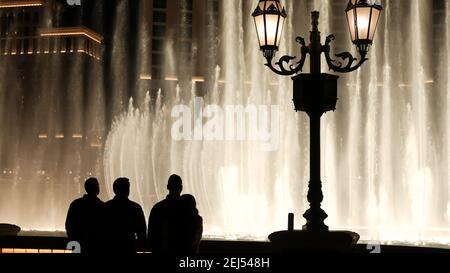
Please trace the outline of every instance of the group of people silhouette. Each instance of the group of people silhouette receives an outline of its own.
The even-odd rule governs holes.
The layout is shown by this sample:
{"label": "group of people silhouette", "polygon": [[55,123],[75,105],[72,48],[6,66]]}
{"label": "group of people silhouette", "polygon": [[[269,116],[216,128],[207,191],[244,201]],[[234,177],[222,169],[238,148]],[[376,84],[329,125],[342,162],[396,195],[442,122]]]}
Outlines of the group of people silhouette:
{"label": "group of people silhouette", "polygon": [[198,254],[199,246],[203,231],[203,220],[196,207],[196,199],[190,194],[181,195],[183,188],[181,176],[173,175],[168,180],[167,188],[169,192],[166,199],[156,204],[152,209],[149,217],[147,230],[146,221],[142,207],[129,199],[130,189],[130,182],[128,178],[119,178],[113,183],[114,198],[106,203],[99,199],[100,188],[98,180],[90,177],[85,183],[86,195],[72,202],[69,208],[65,224],[67,235],[70,241],[75,241],[79,243],[83,254],[111,253],[120,254],[134,254],[137,250],[146,246],[154,253],[185,254]]}

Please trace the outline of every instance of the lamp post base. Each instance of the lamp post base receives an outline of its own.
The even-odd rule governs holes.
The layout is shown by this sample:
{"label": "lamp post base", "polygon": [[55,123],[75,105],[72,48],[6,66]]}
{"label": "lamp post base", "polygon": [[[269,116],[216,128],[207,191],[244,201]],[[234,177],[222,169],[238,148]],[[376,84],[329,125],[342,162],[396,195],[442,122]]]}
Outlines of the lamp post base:
{"label": "lamp post base", "polygon": [[349,231],[324,231],[320,232],[302,231],[293,230],[295,231],[281,231],[272,233],[269,237],[273,250],[278,253],[301,253],[320,252],[343,253],[351,252],[353,247],[356,245],[360,238],[359,234]]}
{"label": "lamp post base", "polygon": [[303,231],[316,232],[325,232],[329,231],[329,227],[324,224],[325,219],[328,217],[324,210],[319,207],[311,207],[311,208],[307,210],[303,216],[307,221],[306,225],[303,226]]}

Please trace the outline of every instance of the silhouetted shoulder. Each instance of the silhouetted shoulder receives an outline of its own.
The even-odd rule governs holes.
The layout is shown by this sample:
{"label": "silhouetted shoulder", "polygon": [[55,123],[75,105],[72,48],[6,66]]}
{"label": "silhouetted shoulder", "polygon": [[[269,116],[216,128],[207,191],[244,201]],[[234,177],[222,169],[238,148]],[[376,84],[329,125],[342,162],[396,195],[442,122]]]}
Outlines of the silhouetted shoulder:
{"label": "silhouetted shoulder", "polygon": [[166,205],[166,200],[164,200],[159,202],[153,206],[152,211],[157,212],[163,209],[164,209],[164,208]]}
{"label": "silhouetted shoulder", "polygon": [[129,200],[130,207],[132,207],[134,209],[138,210],[142,210],[142,206],[139,204],[133,201]]}
{"label": "silhouetted shoulder", "polygon": [[83,197],[75,200],[70,204],[70,208],[77,209],[75,208],[80,208],[86,206],[87,204],[94,205],[101,207],[105,205],[105,203],[101,200],[98,198],[94,198],[86,196]]}
{"label": "silhouetted shoulder", "polygon": [[81,206],[83,203],[84,198],[81,198],[77,199],[71,202],[70,207],[73,207],[71,208]]}
{"label": "silhouetted shoulder", "polygon": [[119,202],[118,200],[117,200],[114,199],[110,200],[106,202],[104,203],[106,204],[104,204],[106,208],[111,209],[113,207],[117,206]]}

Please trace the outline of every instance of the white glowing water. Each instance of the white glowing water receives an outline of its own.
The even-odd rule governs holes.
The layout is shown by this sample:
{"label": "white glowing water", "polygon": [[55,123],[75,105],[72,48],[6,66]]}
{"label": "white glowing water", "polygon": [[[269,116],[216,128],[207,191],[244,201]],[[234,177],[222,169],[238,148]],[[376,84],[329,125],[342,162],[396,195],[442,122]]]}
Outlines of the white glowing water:
{"label": "white glowing water", "polygon": [[[444,37],[448,44],[442,49],[442,58],[437,75],[432,72],[428,59],[432,57],[429,39],[432,18],[430,1],[413,0],[409,1],[385,1],[385,11],[377,33],[376,42],[370,53],[370,61],[359,71],[341,78],[340,99],[337,112],[326,114],[323,123],[323,176],[325,196],[324,207],[330,216],[327,222],[332,229],[350,229],[361,233],[364,239],[419,242],[450,242],[449,216],[450,116],[449,59],[448,55],[449,33]],[[222,23],[227,26],[222,32],[222,54],[225,58],[220,69],[211,72],[217,85],[205,96],[205,104],[227,105],[232,104],[281,105],[281,144],[277,152],[260,152],[254,142],[173,142],[170,135],[171,109],[178,104],[193,105],[195,83],[190,90],[161,90],[156,101],[147,100],[130,104],[129,110],[117,119],[109,136],[105,154],[105,171],[109,184],[117,176],[129,176],[133,182],[132,198],[140,202],[148,212],[152,205],[166,196],[165,183],[170,173],[179,173],[185,180],[185,192],[196,195],[205,223],[205,234],[210,236],[241,237],[264,237],[274,230],[286,229],[287,213],[296,212],[298,229],[301,225],[300,217],[306,206],[307,182],[309,178],[308,139],[308,123],[305,114],[293,112],[290,80],[274,76],[263,66],[263,59],[257,51],[253,23],[249,15],[254,5],[237,1],[222,1],[222,8],[227,15]],[[285,1],[290,16],[285,29],[281,52],[296,52],[297,48],[290,44],[297,33],[307,37],[309,20],[308,9],[321,10],[321,27],[323,38],[334,29],[328,17],[334,8],[329,1]],[[219,80],[225,81],[224,89],[219,89]],[[340,39],[349,39],[345,32]],[[347,49],[354,48],[347,42]]]}
{"label": "white glowing water", "polygon": [[[52,180],[47,180],[47,174],[27,173],[27,184],[16,174],[1,181],[0,204],[0,222],[16,223],[26,229],[62,230],[68,203],[82,193],[81,185],[88,169],[101,178],[106,177],[108,196],[113,179],[119,176],[129,176],[132,182],[132,199],[142,204],[147,214],[154,203],[166,196],[165,184],[170,173],[179,173],[185,180],[185,192],[196,195],[204,222],[206,235],[233,238],[264,238],[273,231],[287,228],[287,213],[296,212],[296,228],[303,224],[301,215],[307,207],[306,196],[309,177],[309,125],[305,114],[293,112],[291,79],[278,77],[268,71],[258,50],[254,25],[250,16],[257,1],[235,0],[220,1],[224,13],[219,43],[213,39],[208,41],[210,48],[219,47],[217,57],[207,48],[209,57],[207,78],[214,79],[204,99],[204,104],[231,105],[279,105],[281,110],[280,149],[275,152],[260,152],[260,142],[174,142],[170,135],[172,123],[171,110],[178,104],[193,105],[195,85],[160,90],[157,96],[148,96],[146,84],[139,82],[135,90],[127,90],[128,68],[132,63],[127,56],[130,50],[138,52],[137,70],[148,75],[148,0],[139,0],[139,44],[132,50],[124,38],[131,28],[124,19],[131,2],[118,0],[111,60],[112,96],[107,105],[102,85],[103,73],[97,70],[84,79],[80,62],[63,70],[71,77],[63,78],[60,68],[64,66],[56,56],[38,65],[31,64],[39,75],[43,66],[53,80],[43,82],[42,92],[25,101],[29,111],[22,111],[22,101],[32,87],[28,81],[10,81],[18,77],[13,62],[1,59],[0,119],[4,129],[0,133],[2,160],[23,173],[39,167],[56,172]],[[338,110],[324,116],[322,128],[323,156],[324,206],[329,215],[327,222],[332,229],[350,229],[358,232],[367,240],[450,243],[450,13],[448,2],[443,15],[432,16],[432,1],[416,0],[385,0],[385,9],[368,62],[358,71],[341,77]],[[321,12],[320,28],[324,39],[327,33],[335,32],[344,50],[353,50],[343,18],[331,22],[330,15],[345,8],[345,0],[286,0],[285,4],[289,13],[280,52],[297,54],[298,49],[292,42],[297,34],[307,38],[310,20],[309,11],[316,9]],[[84,128],[88,136],[104,135],[106,104],[113,113],[129,110],[117,116],[106,142],[104,154],[99,158],[82,149],[80,144],[49,139],[51,146],[36,145],[36,133],[58,134],[62,132],[77,133]],[[432,17],[443,17],[441,43],[432,44]],[[178,63],[176,51],[170,43],[166,46],[168,74],[174,74]],[[82,81],[89,82],[88,92],[83,92]],[[61,170],[73,170],[70,180]],[[133,94],[133,100],[127,108],[128,94]]]}

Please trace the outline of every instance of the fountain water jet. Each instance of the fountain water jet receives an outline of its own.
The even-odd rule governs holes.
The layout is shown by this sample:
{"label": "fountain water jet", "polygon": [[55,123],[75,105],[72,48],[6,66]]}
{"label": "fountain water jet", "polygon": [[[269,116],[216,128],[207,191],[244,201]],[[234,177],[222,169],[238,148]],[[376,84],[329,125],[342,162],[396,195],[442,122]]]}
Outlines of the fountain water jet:
{"label": "fountain water jet", "polygon": [[[306,194],[309,177],[309,132],[307,116],[293,113],[291,80],[273,76],[264,67],[260,53],[254,49],[256,41],[251,13],[254,7],[253,1],[220,1],[223,15],[219,37],[207,37],[209,46],[219,54],[209,54],[207,76],[210,88],[204,98],[206,105],[280,105],[280,149],[275,152],[258,152],[258,143],[244,141],[220,142],[215,141],[177,142],[171,139],[170,130],[174,121],[170,113],[176,105],[194,105],[196,83],[161,90],[149,97],[141,84],[136,90],[127,90],[127,82],[137,82],[126,68],[134,63],[126,58],[128,52],[137,50],[137,71],[148,73],[147,29],[141,26],[138,47],[133,49],[124,38],[131,29],[124,19],[130,3],[119,0],[113,30],[110,76],[105,82],[112,82],[112,88],[105,95],[102,84],[92,84],[88,92],[82,93],[80,63],[69,69],[71,90],[63,93],[67,84],[62,78],[61,61],[56,57],[32,68],[54,81],[41,81],[43,93],[34,95],[26,105],[30,113],[21,112],[21,99],[31,86],[26,83],[16,84],[17,72],[13,63],[1,60],[0,121],[9,130],[0,132],[1,151],[10,166],[24,170],[44,166],[48,169],[73,169],[78,180],[59,185],[56,181],[66,181],[67,177],[60,173],[50,183],[42,173],[27,174],[28,183],[24,183],[13,173],[12,184],[2,184],[0,195],[0,222],[13,222],[26,229],[63,229],[66,208],[71,200],[80,194],[85,161],[83,152],[74,163],[67,159],[68,153],[79,153],[80,146],[57,142],[48,150],[35,145],[36,136],[27,136],[27,128],[50,128],[49,134],[56,134],[69,123],[77,127],[87,119],[89,133],[100,136],[111,126],[105,145],[105,151],[94,159],[94,175],[105,177],[108,197],[114,177],[129,176],[132,182],[132,198],[142,204],[147,214],[154,203],[165,197],[165,184],[170,174],[179,173],[185,179],[185,190],[197,197],[201,213],[205,218],[205,235],[232,238],[266,238],[271,232],[285,228],[288,212],[302,214],[306,207]],[[333,229],[355,230],[366,240],[450,243],[450,173],[450,33],[450,10],[446,2],[444,30],[437,60],[432,53],[434,48],[430,40],[432,21],[430,1],[382,0],[386,10],[379,27],[375,45],[370,54],[370,63],[357,73],[341,78],[338,112],[326,116],[323,125],[323,145],[324,208],[330,215],[327,224]],[[338,40],[344,48],[351,48],[344,18],[332,18],[340,4],[345,7],[345,0],[328,1],[286,0],[285,4],[291,15],[287,22],[280,52],[294,52],[294,35],[307,35],[310,9],[319,9],[323,15],[320,24],[323,33],[339,31]],[[105,124],[107,109],[117,116],[113,125]],[[89,111],[81,114],[80,101],[90,100]],[[62,104],[66,95],[70,104],[65,113]],[[97,70],[91,79],[108,77]],[[138,21],[144,23],[145,14],[141,12]],[[178,63],[174,51],[171,62]],[[109,105],[104,100],[112,93]],[[430,67],[440,64],[436,71]],[[135,100],[128,104],[131,95]],[[139,0],[139,5],[149,1]]]}
{"label": "fountain water jet", "polygon": [[[429,65],[425,63],[429,56],[425,35],[428,31],[425,27],[431,19],[422,15],[431,12],[431,5],[422,1],[385,1],[386,17],[380,24],[379,39],[371,53],[371,65],[341,81],[340,103],[336,117],[327,116],[324,125],[324,169],[325,209],[330,212],[329,225],[335,229],[340,228],[357,230],[366,240],[432,241],[450,242],[450,231],[431,215],[446,217],[447,211],[438,212],[430,199],[433,193],[439,195],[439,170],[449,166],[435,160],[436,148],[429,140],[439,137],[429,127],[429,122],[433,117],[427,107],[431,98],[430,87],[442,93],[446,88],[430,86],[426,75],[431,75]],[[222,1],[222,8],[227,15],[222,23],[227,26],[222,33],[222,54],[224,60],[220,74],[211,74],[216,87],[220,86],[219,78],[222,74],[226,83],[222,90],[211,90],[204,98],[206,103],[220,105],[253,103],[267,105],[280,105],[282,110],[281,147],[276,153],[255,153],[251,143],[224,142],[219,144],[210,142],[173,142],[168,131],[171,121],[168,111],[179,103],[192,105],[194,97],[182,99],[169,95],[148,119],[151,124],[158,123],[160,135],[146,140],[152,144],[151,155],[159,155],[148,162],[153,178],[144,185],[153,185],[143,198],[158,197],[147,203],[153,203],[163,197],[165,180],[174,171],[184,176],[187,191],[197,196],[201,212],[205,218],[205,235],[235,238],[240,236],[264,238],[272,231],[284,228],[288,212],[301,213],[305,208],[308,161],[308,129],[305,116],[292,114],[291,95],[285,90],[291,90],[289,80],[274,79],[263,67],[256,51],[247,49],[256,43],[249,15],[252,7],[241,1]],[[289,51],[293,46],[288,43],[296,18],[307,17],[307,11],[296,8],[310,6],[307,1],[286,1],[287,8],[294,13],[287,22],[281,51]],[[412,39],[417,46],[410,50],[398,51],[403,45],[391,43],[401,31],[404,39]],[[330,0],[312,4],[323,12],[330,14]],[[333,27],[325,16],[321,23],[324,29]],[[120,138],[120,130],[113,130],[108,139]],[[399,24],[395,18],[407,18],[412,23]],[[410,69],[403,71],[398,67],[409,63]],[[127,123],[125,119],[118,119],[115,124]],[[448,196],[441,199],[447,208]],[[116,150],[120,146],[107,146],[107,149]],[[114,169],[112,177],[120,174]],[[409,24],[412,29],[404,31]],[[414,69],[416,63],[421,69]]]}

